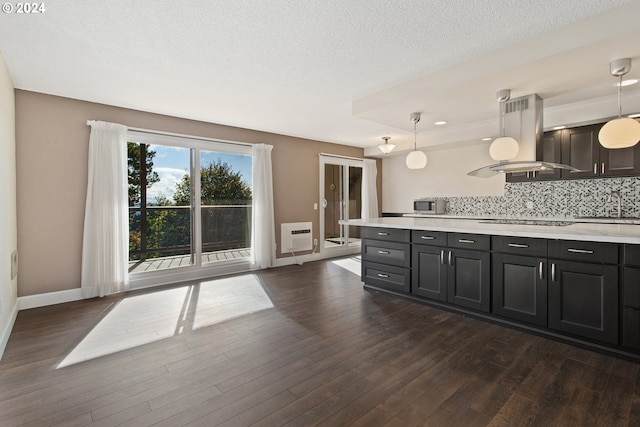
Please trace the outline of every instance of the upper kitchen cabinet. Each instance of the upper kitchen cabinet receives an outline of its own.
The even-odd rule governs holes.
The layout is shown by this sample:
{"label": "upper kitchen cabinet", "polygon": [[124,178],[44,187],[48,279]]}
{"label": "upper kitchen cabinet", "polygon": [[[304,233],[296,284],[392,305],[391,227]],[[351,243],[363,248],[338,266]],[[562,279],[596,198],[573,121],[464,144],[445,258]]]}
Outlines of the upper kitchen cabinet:
{"label": "upper kitchen cabinet", "polygon": [[603,124],[598,124],[562,130],[561,142],[562,146],[562,163],[575,167],[579,171],[562,170],[562,178],[586,178],[620,176],[631,176],[640,174],[640,145],[622,149],[606,149],[599,144],[598,133]]}

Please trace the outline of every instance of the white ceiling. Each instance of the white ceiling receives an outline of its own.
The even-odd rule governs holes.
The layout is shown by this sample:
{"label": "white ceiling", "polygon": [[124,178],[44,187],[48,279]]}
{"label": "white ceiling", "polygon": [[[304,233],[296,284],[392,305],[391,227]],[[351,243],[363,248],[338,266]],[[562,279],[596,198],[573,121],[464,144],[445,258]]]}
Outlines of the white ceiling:
{"label": "white ceiling", "polygon": [[[349,0],[217,0],[177,1],[79,0],[46,2],[44,14],[0,13],[0,48],[16,88],[205,121],[362,147],[372,156],[383,135],[390,135],[401,151],[414,145],[410,112],[421,111],[418,146],[466,141],[497,134],[498,107],[494,92],[508,87],[514,97],[538,92],[545,101],[545,126],[585,121],[616,114],[615,79],[609,75],[608,62],[621,57],[632,57],[635,63],[628,77],[640,77],[640,0],[483,0]],[[623,108],[640,112],[640,84],[623,90]],[[438,129],[431,122],[442,117],[450,123]]]}

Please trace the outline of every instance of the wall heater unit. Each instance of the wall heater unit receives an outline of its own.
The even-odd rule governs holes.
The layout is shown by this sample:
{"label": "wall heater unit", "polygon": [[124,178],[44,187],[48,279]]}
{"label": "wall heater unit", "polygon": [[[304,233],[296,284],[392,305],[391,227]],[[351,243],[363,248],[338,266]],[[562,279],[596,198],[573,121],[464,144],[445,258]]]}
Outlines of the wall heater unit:
{"label": "wall heater unit", "polygon": [[312,222],[299,222],[297,223],[285,223],[281,224],[281,252],[286,253],[313,250],[312,241]]}

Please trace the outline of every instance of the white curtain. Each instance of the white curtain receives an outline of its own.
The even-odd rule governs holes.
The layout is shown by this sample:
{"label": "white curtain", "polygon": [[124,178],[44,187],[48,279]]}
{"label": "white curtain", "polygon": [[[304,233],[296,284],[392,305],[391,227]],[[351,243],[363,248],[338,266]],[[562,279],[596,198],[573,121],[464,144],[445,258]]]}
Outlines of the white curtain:
{"label": "white curtain", "polygon": [[127,129],[124,125],[97,121],[88,121],[91,131],[89,143],[88,180],[83,239],[81,285],[83,297],[89,298],[126,290],[128,286],[128,192],[127,163]]}
{"label": "white curtain", "polygon": [[378,208],[377,188],[376,184],[377,172],[376,161],[371,159],[364,159],[363,164],[362,193],[362,200],[361,219],[367,219],[379,217]]}
{"label": "white curtain", "polygon": [[259,268],[267,268],[273,266],[275,254],[275,232],[271,153],[273,146],[264,144],[254,144],[252,148],[253,161],[252,176],[253,183],[252,214],[252,263]]}

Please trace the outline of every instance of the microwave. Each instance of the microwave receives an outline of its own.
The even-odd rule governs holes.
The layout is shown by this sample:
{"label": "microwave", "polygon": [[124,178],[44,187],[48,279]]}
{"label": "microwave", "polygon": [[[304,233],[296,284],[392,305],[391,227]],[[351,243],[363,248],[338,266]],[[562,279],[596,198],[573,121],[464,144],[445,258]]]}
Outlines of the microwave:
{"label": "microwave", "polygon": [[445,200],[440,198],[423,198],[414,200],[413,205],[413,209],[416,214],[443,214],[445,211]]}

